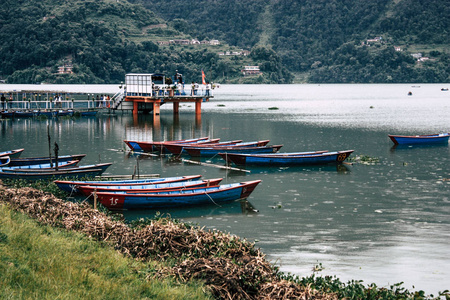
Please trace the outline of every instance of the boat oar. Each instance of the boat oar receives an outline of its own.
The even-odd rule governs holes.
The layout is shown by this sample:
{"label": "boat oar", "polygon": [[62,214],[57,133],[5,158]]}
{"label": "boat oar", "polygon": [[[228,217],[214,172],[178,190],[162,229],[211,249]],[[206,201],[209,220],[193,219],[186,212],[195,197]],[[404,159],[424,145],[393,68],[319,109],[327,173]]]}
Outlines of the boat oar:
{"label": "boat oar", "polygon": [[251,171],[243,169],[236,168],[227,166],[223,166],[219,165],[206,163],[195,161],[185,159],[181,159],[182,162],[184,162],[201,165],[208,166],[225,169],[244,172],[250,173]]}

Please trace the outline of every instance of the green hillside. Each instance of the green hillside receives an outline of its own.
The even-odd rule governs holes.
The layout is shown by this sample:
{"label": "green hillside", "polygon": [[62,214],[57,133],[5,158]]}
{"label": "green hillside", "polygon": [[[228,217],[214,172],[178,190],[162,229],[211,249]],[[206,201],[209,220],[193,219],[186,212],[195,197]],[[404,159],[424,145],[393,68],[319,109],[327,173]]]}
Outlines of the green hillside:
{"label": "green hillside", "polygon": [[[119,83],[127,72],[159,72],[172,75],[178,70],[187,82],[200,80],[201,69],[205,72],[208,80],[224,83],[277,83],[306,82],[328,83],[429,82],[450,82],[450,53],[449,48],[450,8],[444,1],[398,0],[365,1],[347,0],[250,0],[246,1],[228,0],[174,0],[170,1],[154,0],[29,0],[4,0],[0,8],[0,79],[10,83]],[[261,74],[244,77],[241,70],[248,65],[259,66]],[[210,44],[215,39],[218,43]]]}
{"label": "green hillside", "polygon": [[[183,20],[185,25],[179,29],[185,32],[222,39],[231,44],[250,49],[256,45],[273,49],[280,58],[283,66],[305,78],[310,82],[450,82],[449,49],[450,8],[445,1],[397,0],[366,1],[348,0],[278,0],[274,1],[262,0],[239,1],[235,0],[200,1],[188,0],[176,0],[168,2],[160,0],[134,0],[141,3],[162,17],[168,20]],[[411,54],[421,53],[423,60],[419,62]],[[382,38],[376,42],[367,42],[378,37]]]}

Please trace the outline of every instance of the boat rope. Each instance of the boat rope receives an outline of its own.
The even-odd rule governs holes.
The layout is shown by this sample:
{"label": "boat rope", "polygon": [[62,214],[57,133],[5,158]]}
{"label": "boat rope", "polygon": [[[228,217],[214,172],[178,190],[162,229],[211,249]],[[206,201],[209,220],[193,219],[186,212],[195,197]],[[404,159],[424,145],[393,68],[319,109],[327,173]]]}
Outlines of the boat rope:
{"label": "boat rope", "polygon": [[93,196],[92,192],[91,194],[81,201],[81,203],[83,203],[87,201],[91,196]]}
{"label": "boat rope", "polygon": [[223,207],[222,206],[216,203],[210,196],[206,191],[205,193],[214,204],[219,207]]}

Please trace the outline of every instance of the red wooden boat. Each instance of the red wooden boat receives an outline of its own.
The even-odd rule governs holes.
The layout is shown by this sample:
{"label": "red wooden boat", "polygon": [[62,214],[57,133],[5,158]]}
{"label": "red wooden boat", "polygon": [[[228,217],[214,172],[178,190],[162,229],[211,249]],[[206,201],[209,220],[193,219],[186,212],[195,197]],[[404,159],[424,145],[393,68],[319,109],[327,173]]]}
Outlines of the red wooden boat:
{"label": "red wooden boat", "polygon": [[201,141],[200,141],[193,143],[186,143],[182,144],[178,143],[174,143],[164,144],[164,148],[174,155],[178,155],[185,151],[182,149],[188,145],[198,145],[211,144],[215,144],[219,142],[220,138],[216,138],[218,139],[212,139]]}
{"label": "red wooden boat", "polygon": [[218,178],[216,179],[203,180],[189,181],[180,181],[176,182],[160,183],[137,185],[133,185],[125,186],[127,185],[112,186],[97,186],[93,185],[87,186],[79,186],[78,189],[83,195],[88,196],[96,192],[127,193],[146,193],[167,191],[190,188],[201,187],[217,186],[222,180],[222,178]]}
{"label": "red wooden boat", "polygon": [[143,194],[139,194],[121,193],[123,194],[103,192],[97,193],[98,200],[106,207],[113,210],[132,209],[146,209],[176,207],[178,206],[185,207],[199,205],[217,204],[239,200],[248,198],[255,188],[262,180],[255,180],[244,182],[220,185],[212,187],[204,187],[157,192]]}
{"label": "red wooden boat", "polygon": [[208,137],[200,137],[202,138],[188,139],[177,140],[165,141],[148,141],[150,142],[142,141],[137,141],[123,140],[132,151],[140,151],[153,152],[158,151],[162,152],[164,149],[164,144],[169,143],[180,143],[180,144],[197,142],[198,141],[203,140],[207,140],[210,138]]}
{"label": "red wooden boat", "polygon": [[100,186],[113,186],[122,185],[124,186],[137,185],[166,183],[184,181],[188,181],[199,180],[201,177],[201,175],[191,175],[187,176],[183,176],[160,178],[138,179],[129,180],[99,181],[100,180],[92,181],[67,181],[59,180],[53,181],[60,189],[69,193],[75,194],[79,194],[78,186],[87,186],[91,185]]}

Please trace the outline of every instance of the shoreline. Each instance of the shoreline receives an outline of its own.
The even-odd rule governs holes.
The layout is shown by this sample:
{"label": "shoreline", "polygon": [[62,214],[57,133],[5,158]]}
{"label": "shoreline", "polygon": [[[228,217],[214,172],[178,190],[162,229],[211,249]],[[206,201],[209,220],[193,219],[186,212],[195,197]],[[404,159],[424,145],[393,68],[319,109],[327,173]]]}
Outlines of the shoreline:
{"label": "shoreline", "polygon": [[[277,267],[267,261],[264,254],[251,243],[232,235],[214,230],[206,230],[165,218],[148,220],[132,227],[120,221],[114,220],[106,214],[94,209],[87,203],[78,204],[59,199],[52,194],[28,187],[22,188],[9,188],[0,183],[0,203],[7,203],[10,208],[25,214],[41,223],[64,230],[79,232],[96,241],[106,243],[124,255],[142,261],[151,261],[170,262],[174,266],[161,269],[149,275],[148,279],[175,277],[180,281],[201,280],[218,299],[228,298],[237,299],[280,299],[305,297],[307,299],[339,299],[347,288],[342,283],[339,287],[341,292],[332,291],[326,284],[327,280],[320,280],[313,275],[309,280],[316,279],[321,282],[302,284],[300,280],[281,273]],[[398,299],[409,298],[418,293],[424,295],[423,291],[413,293],[400,288],[396,285]],[[367,287],[365,293],[390,293],[385,288],[375,289]],[[403,290],[399,295],[398,290]]]}

